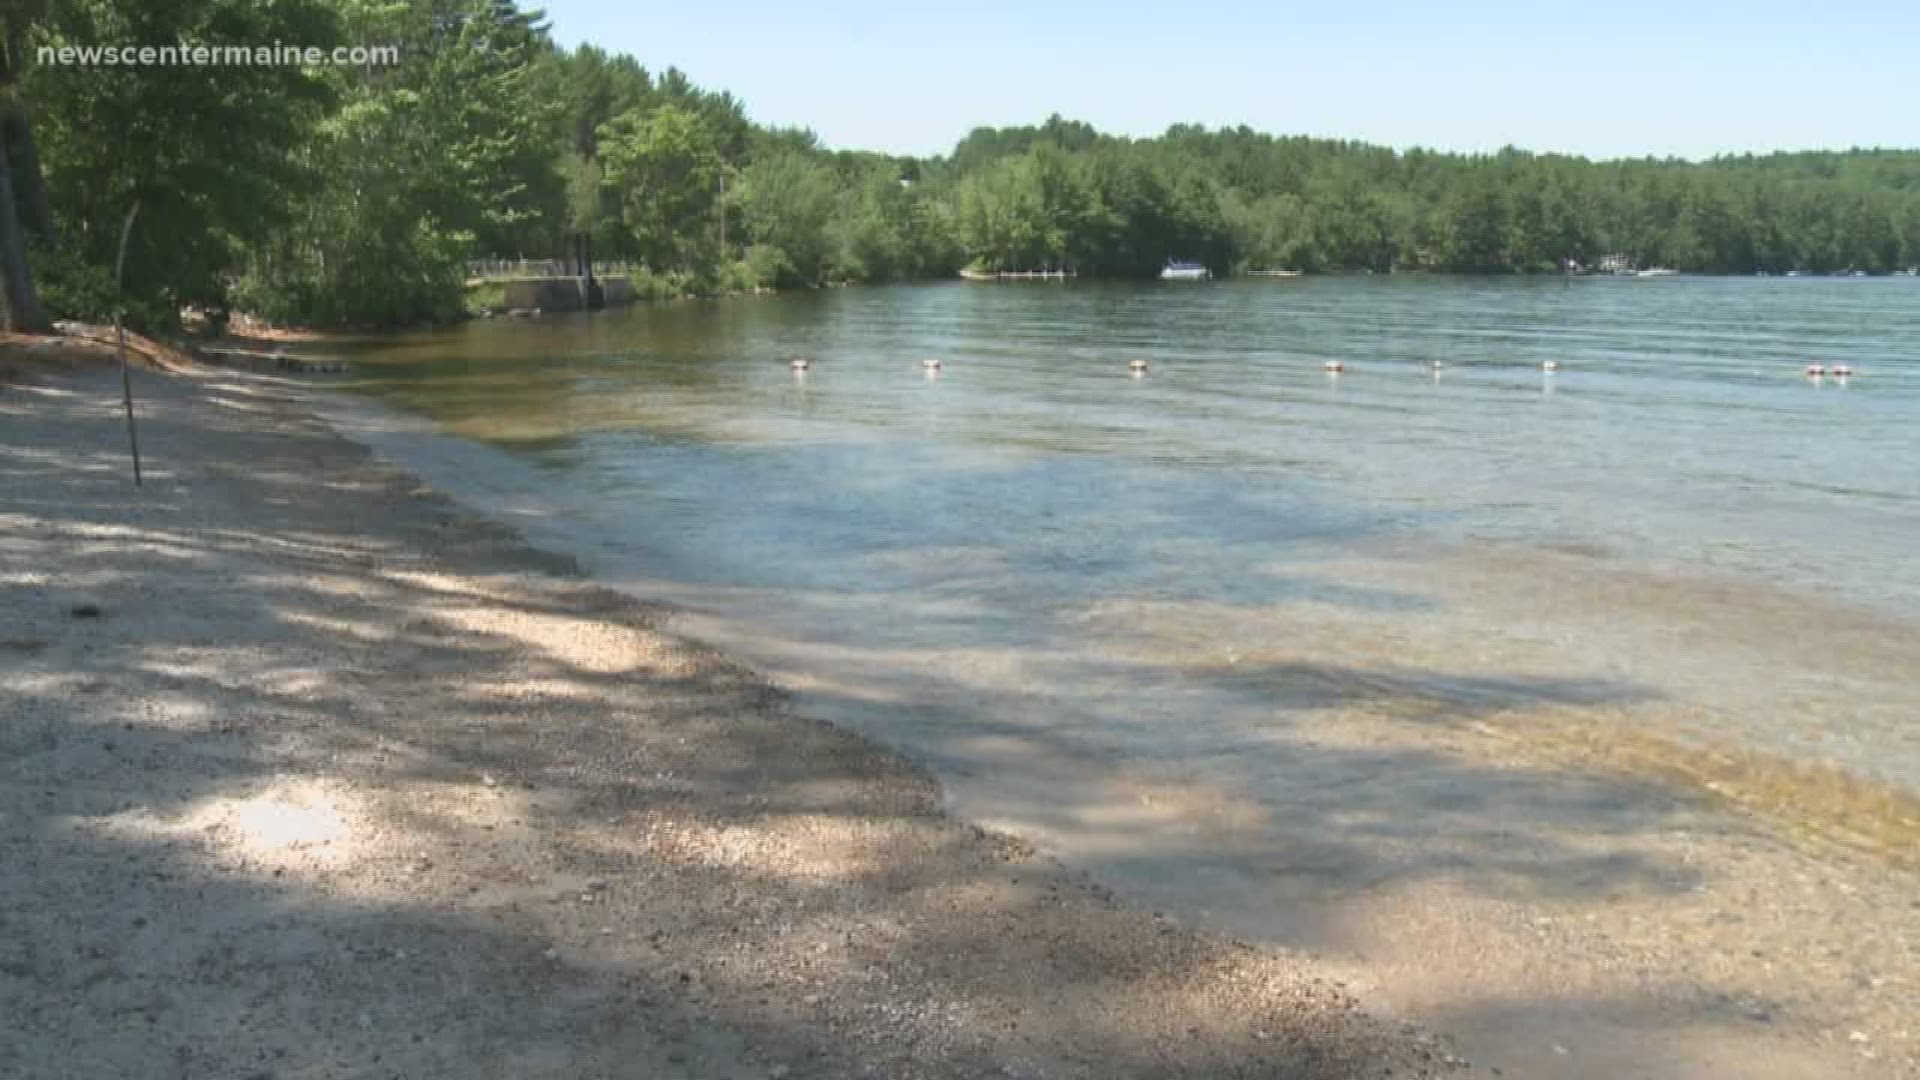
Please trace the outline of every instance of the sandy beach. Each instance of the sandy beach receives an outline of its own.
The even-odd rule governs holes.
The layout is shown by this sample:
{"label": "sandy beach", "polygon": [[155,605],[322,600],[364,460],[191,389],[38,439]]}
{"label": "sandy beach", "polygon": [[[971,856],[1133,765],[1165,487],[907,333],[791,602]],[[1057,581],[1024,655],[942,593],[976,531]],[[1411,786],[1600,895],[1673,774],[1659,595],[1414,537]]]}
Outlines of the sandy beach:
{"label": "sandy beach", "polygon": [[[764,675],[687,638],[720,639],[686,610],[641,602],[583,578],[572,557],[528,545],[540,523],[478,517],[338,432],[356,430],[316,381],[229,371],[136,371],[147,486],[132,486],[116,371],[91,347],[22,354],[18,384],[0,386],[0,761],[0,1009],[19,1019],[0,1047],[0,1073],[30,1077],[265,1076],[1240,1076],[1863,1077],[1920,1075],[1920,909],[1912,869],[1743,807],[1737,771],[1695,776],[1672,743],[1620,741],[1661,718],[1569,700],[1551,714],[1463,704],[1418,686],[1346,688],[1269,768],[1288,770],[1286,815],[1255,808],[1224,761],[1210,776],[1168,776],[1009,742],[1092,809],[1130,800],[1138,813],[1037,827],[1018,814],[1034,764],[940,783],[894,751],[808,717],[809,681],[836,669],[831,652],[773,658]],[[1304,691],[1287,672],[1367,667],[1357,653],[1254,664],[1280,700]],[[1187,879],[1230,881],[1198,922],[1161,913],[1190,901]],[[1376,762],[1368,784],[1327,771],[1344,758]],[[1596,620],[1629,592],[1588,600]],[[1184,835],[1216,838],[1177,858]]]}
{"label": "sandy beach", "polygon": [[381,463],[300,408],[297,388],[254,375],[136,373],[146,486],[131,485],[115,371],[87,364],[53,371],[36,362],[0,391],[0,1008],[0,1074],[22,1077],[827,1077],[1420,1076],[1471,1072],[1445,1040],[1371,1012],[1305,957],[1247,946],[1123,904],[1024,845],[941,814],[933,781],[887,749],[802,717],[757,674],[660,631],[664,613],[579,579],[569,560],[541,553]]}

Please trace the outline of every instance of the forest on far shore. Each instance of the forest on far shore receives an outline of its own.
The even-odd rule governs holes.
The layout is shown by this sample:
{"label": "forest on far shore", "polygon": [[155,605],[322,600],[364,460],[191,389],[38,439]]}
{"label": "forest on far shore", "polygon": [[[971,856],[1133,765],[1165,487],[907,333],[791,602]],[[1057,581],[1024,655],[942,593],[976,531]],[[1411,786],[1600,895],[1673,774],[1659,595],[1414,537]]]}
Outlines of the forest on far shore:
{"label": "forest on far shore", "polygon": [[[810,131],[759,126],[733,95],[592,47],[558,48],[537,11],[506,0],[40,0],[0,8],[0,256],[9,326],[36,330],[56,318],[104,319],[122,305],[135,325],[168,330],[184,307],[245,310],[282,324],[389,327],[458,317],[469,259],[565,257],[587,241],[595,258],[633,263],[644,294],[673,295],[951,276],[960,269],[1071,269],[1088,276],[1151,277],[1169,258],[1204,262],[1220,274],[1243,270],[1528,273],[1622,253],[1637,265],[1720,273],[1899,269],[1920,264],[1920,150],[1857,150],[1678,160],[1601,161],[1516,150],[1467,155],[1181,124],[1152,139],[1116,137],[1056,116],[1037,126],[974,130],[945,155],[922,159],[824,147]],[[397,44],[397,65],[67,67],[34,63],[40,46],[154,43]],[[122,222],[140,206],[121,286],[113,276]]]}

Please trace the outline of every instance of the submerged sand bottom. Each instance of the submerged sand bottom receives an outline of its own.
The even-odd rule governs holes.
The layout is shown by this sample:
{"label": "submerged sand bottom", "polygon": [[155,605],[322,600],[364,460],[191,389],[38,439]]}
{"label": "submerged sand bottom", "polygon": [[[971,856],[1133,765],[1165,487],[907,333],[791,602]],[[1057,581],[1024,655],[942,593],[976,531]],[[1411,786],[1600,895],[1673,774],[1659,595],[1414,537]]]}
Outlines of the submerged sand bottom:
{"label": "submerged sand bottom", "polygon": [[[746,656],[793,687],[800,707],[902,743],[935,770],[956,813],[1029,839],[1136,901],[1318,960],[1378,1004],[1452,1034],[1471,1059],[1519,1076],[1791,1077],[1911,1075],[1920,1063],[1920,881],[1882,845],[1842,843],[1846,812],[1906,813],[1904,796],[1830,771],[1805,771],[1761,753],[1714,750],[1670,732],[1671,702],[1543,700],[1494,682],[1439,685],[1420,667],[1324,653],[1318,644],[1248,649],[1189,685],[1184,725],[1165,714],[1128,712],[1118,690],[1104,704],[1127,723],[1048,723],[1062,711],[1043,689],[982,696],[975,678],[944,688],[933,671],[996,666],[994,657],[931,656],[888,686],[847,682],[865,665],[833,648],[769,640],[713,614],[682,614],[672,625]],[[1222,683],[1265,703],[1265,722],[1253,723],[1220,696]],[[1137,633],[1148,619],[1136,611],[1125,621]],[[997,686],[1021,681],[1000,670]]]}
{"label": "submerged sand bottom", "polygon": [[[1012,537],[929,547],[906,531],[784,551],[737,492],[716,489],[695,515],[666,506],[586,506],[523,460],[348,409],[338,421],[460,497],[513,521],[543,546],[576,554],[621,588],[668,604],[670,628],[744,659],[791,691],[800,710],[896,745],[934,772],[955,812],[1025,839],[1143,904],[1316,960],[1364,990],[1369,1003],[1455,1034],[1473,1061],[1517,1075],[1616,1077],[1903,1075],[1920,1067],[1920,923],[1912,785],[1920,759],[1915,624],[1751,582],[1668,573],[1594,550],[1437,543],[1422,537],[1275,544],[1218,598],[1090,589],[1069,565],[1056,583]],[[638,476],[671,467],[664,451],[634,463]]]}

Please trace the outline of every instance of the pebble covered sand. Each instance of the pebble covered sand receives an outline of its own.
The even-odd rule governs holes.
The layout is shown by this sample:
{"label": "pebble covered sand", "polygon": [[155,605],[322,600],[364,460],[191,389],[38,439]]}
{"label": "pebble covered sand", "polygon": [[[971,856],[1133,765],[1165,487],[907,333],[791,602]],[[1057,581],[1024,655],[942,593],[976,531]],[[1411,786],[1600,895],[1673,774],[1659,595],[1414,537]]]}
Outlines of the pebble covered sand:
{"label": "pebble covered sand", "polygon": [[1375,1015],[1305,958],[1246,946],[1122,904],[1016,842],[943,816],[934,783],[889,750],[802,717],[753,672],[659,632],[663,612],[589,584],[503,527],[472,517],[325,428],[273,379],[236,374],[136,375],[147,484],[131,485],[116,373],[98,367],[44,372],[0,390],[0,1009],[0,1076],[32,1078],[683,1077],[1403,1077],[1474,1074],[1441,1039]]}

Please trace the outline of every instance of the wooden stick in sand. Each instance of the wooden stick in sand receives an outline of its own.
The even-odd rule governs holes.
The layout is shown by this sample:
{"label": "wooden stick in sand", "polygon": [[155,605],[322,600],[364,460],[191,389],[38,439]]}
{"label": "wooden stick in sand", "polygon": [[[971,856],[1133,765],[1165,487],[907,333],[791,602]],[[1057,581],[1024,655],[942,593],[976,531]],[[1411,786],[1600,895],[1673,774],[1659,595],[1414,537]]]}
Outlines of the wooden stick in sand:
{"label": "wooden stick in sand", "polygon": [[142,474],[130,373],[123,323],[124,313],[124,293],[123,284],[124,264],[130,236],[139,208],[137,199],[130,209],[123,226],[116,263],[116,290],[122,302],[116,307],[114,323],[117,346],[122,372],[124,404],[136,487],[142,486]]}

